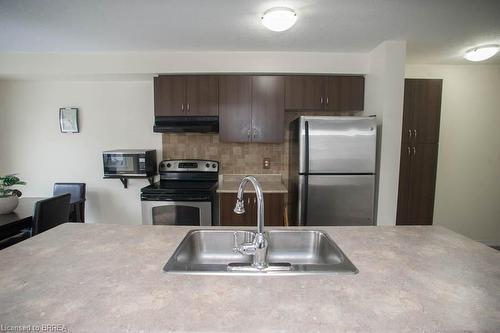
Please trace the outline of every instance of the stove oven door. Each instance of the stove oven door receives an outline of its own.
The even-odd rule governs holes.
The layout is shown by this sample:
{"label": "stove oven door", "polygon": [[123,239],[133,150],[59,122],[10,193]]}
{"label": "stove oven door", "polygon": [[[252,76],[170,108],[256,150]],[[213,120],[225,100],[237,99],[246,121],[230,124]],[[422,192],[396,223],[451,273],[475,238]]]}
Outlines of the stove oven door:
{"label": "stove oven door", "polygon": [[149,225],[181,225],[204,226],[212,226],[212,211],[211,202],[181,201],[142,201],[142,223]]}

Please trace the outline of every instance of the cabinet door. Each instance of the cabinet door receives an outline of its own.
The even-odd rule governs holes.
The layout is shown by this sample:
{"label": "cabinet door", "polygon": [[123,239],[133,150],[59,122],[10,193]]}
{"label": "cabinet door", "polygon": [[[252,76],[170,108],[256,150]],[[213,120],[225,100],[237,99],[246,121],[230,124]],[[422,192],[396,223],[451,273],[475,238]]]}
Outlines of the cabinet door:
{"label": "cabinet door", "polygon": [[256,218],[254,205],[254,201],[255,195],[252,193],[245,193],[244,195],[245,213],[240,215],[236,214],[233,210],[237,199],[237,193],[220,193],[220,226],[256,226]]}
{"label": "cabinet door", "polygon": [[340,84],[341,86],[341,77],[337,76],[330,76],[325,78],[326,85],[325,92],[325,110],[332,111],[341,111],[341,102],[340,97],[341,89]]}
{"label": "cabinet door", "polygon": [[284,199],[284,195],[280,193],[264,193],[264,202],[265,226],[283,226]]}
{"label": "cabinet door", "polygon": [[339,107],[340,111],[362,111],[364,108],[364,77],[360,76],[341,76],[340,79]]}
{"label": "cabinet door", "polygon": [[436,79],[423,79],[421,80],[415,80],[412,102],[413,104],[413,120],[415,132],[414,133],[414,142],[419,143],[437,143],[439,140],[440,113],[441,105],[442,80]]}
{"label": "cabinet door", "polygon": [[251,137],[251,119],[252,85],[252,76],[227,75],[219,77],[219,138],[221,142],[249,142]]}
{"label": "cabinet door", "polygon": [[432,225],[434,203],[436,176],[438,144],[417,144],[412,147],[411,165],[409,177],[410,181],[408,201],[408,220],[409,224],[424,225]]}
{"label": "cabinet door", "polygon": [[396,225],[402,225],[409,224],[408,219],[409,192],[410,190],[410,163],[412,155],[412,150],[410,145],[406,144],[402,144],[400,156],[400,168],[398,197],[397,208],[397,212]]}
{"label": "cabinet door", "polygon": [[415,82],[414,80],[405,79],[404,94],[403,116],[402,131],[402,141],[403,145],[408,144],[412,141],[414,125],[413,124],[413,110],[412,106],[413,102],[413,93]]}
{"label": "cabinet door", "polygon": [[305,75],[295,75],[293,76],[286,76],[285,81],[285,109],[290,110],[301,110],[305,111],[310,110],[323,110],[325,85],[323,76]]}
{"label": "cabinet door", "polygon": [[330,76],[326,78],[326,86],[325,93],[326,97],[325,102],[325,110],[332,111],[362,111],[364,107],[364,77],[360,76]]}
{"label": "cabinet door", "polygon": [[185,103],[186,95],[185,76],[160,76],[154,78],[154,100],[155,116],[184,116],[186,107]]}
{"label": "cabinet door", "polygon": [[218,116],[218,76],[208,76],[194,75],[192,76],[186,76],[186,115],[191,116]]}
{"label": "cabinet door", "polygon": [[269,143],[282,143],[284,139],[284,78],[281,76],[254,76],[252,79],[252,142]]}

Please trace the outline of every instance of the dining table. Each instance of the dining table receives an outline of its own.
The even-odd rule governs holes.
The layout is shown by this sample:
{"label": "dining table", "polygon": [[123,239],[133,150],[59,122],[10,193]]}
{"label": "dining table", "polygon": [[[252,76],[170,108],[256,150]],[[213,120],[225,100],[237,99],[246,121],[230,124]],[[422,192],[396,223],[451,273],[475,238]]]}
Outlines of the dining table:
{"label": "dining table", "polygon": [[14,211],[8,214],[0,214],[0,239],[4,239],[13,236],[17,234],[23,230],[31,228],[34,212],[36,202],[40,200],[46,199],[46,197],[20,197],[18,205]]}

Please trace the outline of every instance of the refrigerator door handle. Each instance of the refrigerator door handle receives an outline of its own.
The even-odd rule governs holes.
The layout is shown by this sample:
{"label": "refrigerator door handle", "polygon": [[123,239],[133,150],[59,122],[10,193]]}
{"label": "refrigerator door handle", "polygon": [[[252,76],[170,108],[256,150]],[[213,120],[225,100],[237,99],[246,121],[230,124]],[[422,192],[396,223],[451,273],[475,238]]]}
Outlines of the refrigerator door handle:
{"label": "refrigerator door handle", "polygon": [[309,180],[307,175],[301,175],[298,180],[299,182],[298,187],[299,185],[298,196],[298,213],[297,218],[298,226],[307,226],[308,204],[308,194]]}
{"label": "refrigerator door handle", "polygon": [[307,174],[309,171],[309,122],[307,121],[306,120],[304,125],[305,129],[305,173]]}
{"label": "refrigerator door handle", "polygon": [[308,176],[305,176],[304,196],[305,197],[304,204],[304,214],[303,225],[306,226],[308,225],[307,221],[308,213],[308,191],[309,183]]}

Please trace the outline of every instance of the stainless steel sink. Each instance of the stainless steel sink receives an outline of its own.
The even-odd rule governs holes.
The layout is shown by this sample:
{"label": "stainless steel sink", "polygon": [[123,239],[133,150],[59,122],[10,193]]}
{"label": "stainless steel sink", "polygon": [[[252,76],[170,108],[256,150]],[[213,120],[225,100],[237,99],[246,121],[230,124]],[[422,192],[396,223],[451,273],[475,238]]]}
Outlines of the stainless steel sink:
{"label": "stainless steel sink", "polygon": [[267,231],[269,242],[267,257],[270,269],[262,270],[251,269],[252,257],[234,252],[235,234],[242,240],[251,242],[255,234],[250,231],[216,229],[214,230],[193,230],[188,233],[164,267],[165,272],[178,274],[255,275],[293,275],[316,274],[356,274],[358,270],[336,244],[325,232],[313,230],[273,230]]}

